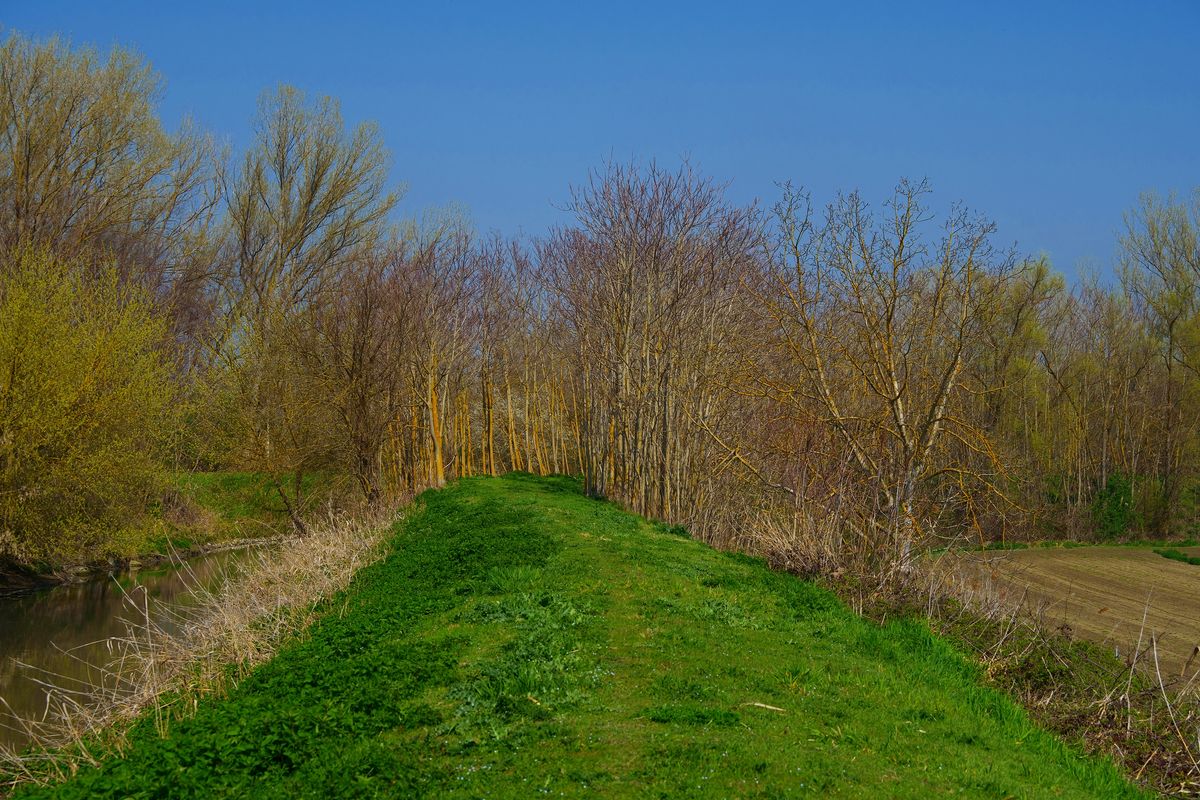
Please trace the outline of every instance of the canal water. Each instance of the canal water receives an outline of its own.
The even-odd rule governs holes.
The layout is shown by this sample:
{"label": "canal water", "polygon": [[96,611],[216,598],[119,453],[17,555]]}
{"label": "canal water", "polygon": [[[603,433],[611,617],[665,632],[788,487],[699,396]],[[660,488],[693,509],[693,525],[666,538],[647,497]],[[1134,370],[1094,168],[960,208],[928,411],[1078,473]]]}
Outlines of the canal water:
{"label": "canal water", "polygon": [[103,576],[82,582],[53,587],[0,600],[0,745],[19,748],[28,743],[28,737],[17,719],[39,719],[46,707],[46,689],[37,681],[47,680],[64,687],[78,689],[103,685],[105,672],[117,652],[112,646],[111,637],[123,637],[148,612],[152,620],[170,633],[178,629],[179,612],[195,604],[195,588],[212,589],[255,556],[259,548],[251,547],[194,557],[183,564],[166,564],[158,567]]}

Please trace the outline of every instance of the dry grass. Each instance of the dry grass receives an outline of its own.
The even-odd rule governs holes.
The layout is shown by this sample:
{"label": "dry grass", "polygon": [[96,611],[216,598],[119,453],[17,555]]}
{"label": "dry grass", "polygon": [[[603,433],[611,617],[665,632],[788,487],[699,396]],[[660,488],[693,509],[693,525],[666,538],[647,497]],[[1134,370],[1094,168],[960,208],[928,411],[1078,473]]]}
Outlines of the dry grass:
{"label": "dry grass", "polygon": [[347,586],[356,571],[383,556],[385,539],[400,514],[393,511],[349,515],[330,512],[301,538],[290,539],[273,549],[260,551],[255,558],[208,590],[193,582],[193,603],[172,609],[171,625],[160,624],[144,605],[143,594],[129,596],[133,611],[124,637],[108,641],[109,663],[94,666],[103,679],[83,687],[46,674],[37,677],[48,693],[43,718],[21,722],[34,745],[20,753],[0,750],[0,793],[23,782],[59,782],[85,765],[95,764],[104,755],[122,751],[131,721],[150,713],[162,732],[170,719],[189,714],[204,697],[225,692],[256,665],[270,659],[284,643],[301,633],[319,612],[319,602]]}
{"label": "dry grass", "polygon": [[788,515],[763,513],[759,515],[748,529],[750,534],[733,548],[764,557],[772,568],[817,581],[828,586],[859,614],[874,616],[880,611],[885,617],[895,607],[910,605],[913,594],[920,589],[922,576],[894,543],[866,533],[863,526],[857,526],[835,516],[823,516],[797,511]]}

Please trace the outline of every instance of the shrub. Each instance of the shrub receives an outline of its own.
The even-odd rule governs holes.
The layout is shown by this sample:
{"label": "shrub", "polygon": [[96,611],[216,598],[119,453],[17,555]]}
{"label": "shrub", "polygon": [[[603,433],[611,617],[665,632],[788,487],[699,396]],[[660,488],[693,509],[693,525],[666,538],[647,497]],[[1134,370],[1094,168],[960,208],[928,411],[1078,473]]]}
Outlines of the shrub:
{"label": "shrub", "polygon": [[1116,539],[1128,533],[1134,525],[1136,515],[1133,502],[1133,485],[1129,478],[1119,473],[1114,473],[1109,475],[1105,484],[1094,496],[1092,504],[1092,515],[1097,535],[1104,539]]}
{"label": "shrub", "polygon": [[173,425],[174,403],[173,381],[165,349],[167,329],[144,292],[119,280],[115,270],[59,259],[44,251],[23,249],[0,262],[0,555],[19,561],[59,561],[94,557],[111,548],[117,531],[141,519],[163,489],[165,475],[158,453]]}

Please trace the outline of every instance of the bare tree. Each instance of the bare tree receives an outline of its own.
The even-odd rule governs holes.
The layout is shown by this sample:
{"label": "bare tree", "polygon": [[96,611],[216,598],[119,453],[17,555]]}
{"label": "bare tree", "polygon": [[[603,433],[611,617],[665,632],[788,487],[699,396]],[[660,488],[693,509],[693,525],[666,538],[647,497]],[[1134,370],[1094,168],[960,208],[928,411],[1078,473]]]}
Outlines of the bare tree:
{"label": "bare tree", "polygon": [[559,314],[570,331],[577,348],[585,481],[590,492],[622,499],[640,512],[666,519],[674,519],[702,476],[708,440],[701,428],[714,414],[717,396],[712,371],[723,367],[722,351],[738,327],[735,323],[741,304],[739,274],[753,258],[759,239],[755,210],[727,206],[719,186],[699,176],[686,164],[677,171],[610,164],[574,193],[571,205],[578,227],[558,232],[541,252],[545,276]]}
{"label": "bare tree", "polygon": [[779,234],[773,294],[765,298],[769,316],[782,338],[778,372],[761,377],[780,401],[818,408],[823,422],[836,432],[877,501],[863,523],[886,537],[888,557],[901,569],[907,565],[915,538],[930,509],[917,507],[939,481],[965,478],[969,466],[951,455],[947,440],[974,452],[987,452],[984,432],[963,414],[961,402],[964,360],[984,335],[981,312],[1011,272],[1012,260],[991,247],[992,225],[956,208],[945,222],[939,240],[930,243],[923,230],[931,218],[922,202],[927,185],[903,182],[878,219],[857,194],[840,197],[816,224],[806,195],[789,189],[776,210]]}
{"label": "bare tree", "polygon": [[1198,430],[1196,392],[1200,385],[1200,191],[1189,204],[1172,197],[1165,200],[1152,195],[1144,196],[1138,208],[1126,217],[1126,232],[1122,237],[1122,281],[1159,348],[1158,356],[1162,373],[1162,403],[1161,436],[1157,469],[1162,496],[1152,525],[1158,534],[1171,533],[1183,483],[1195,470],[1195,439]]}
{"label": "bare tree", "polygon": [[325,416],[329,408],[314,391],[301,354],[301,342],[311,341],[312,307],[315,298],[337,295],[337,283],[357,255],[370,252],[380,242],[397,195],[386,191],[387,159],[375,127],[365,124],[346,132],[336,102],[326,97],[311,106],[300,91],[286,86],[261,98],[256,140],[226,191],[230,268],[225,287],[226,326],[214,344],[219,366],[214,372],[231,398],[223,407],[243,465],[270,474],[281,499],[299,526],[305,473],[328,463],[333,446]]}

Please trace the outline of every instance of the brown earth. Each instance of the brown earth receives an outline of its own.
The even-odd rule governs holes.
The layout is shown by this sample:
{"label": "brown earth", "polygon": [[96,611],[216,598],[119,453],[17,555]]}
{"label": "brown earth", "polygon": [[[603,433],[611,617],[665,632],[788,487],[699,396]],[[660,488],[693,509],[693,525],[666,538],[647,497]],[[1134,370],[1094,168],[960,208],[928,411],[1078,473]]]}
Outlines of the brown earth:
{"label": "brown earth", "polygon": [[[1044,623],[1111,648],[1127,661],[1141,639],[1143,651],[1138,661],[1154,670],[1154,652],[1149,649],[1151,641],[1157,644],[1159,667],[1164,678],[1194,673],[1200,666],[1200,567],[1164,558],[1149,548],[1098,546],[1074,548],[1033,548],[1025,550],[963,553],[956,572],[963,589],[1010,607],[1019,604],[1039,617]],[[1183,549],[1191,555],[1200,555],[1200,547]]]}

